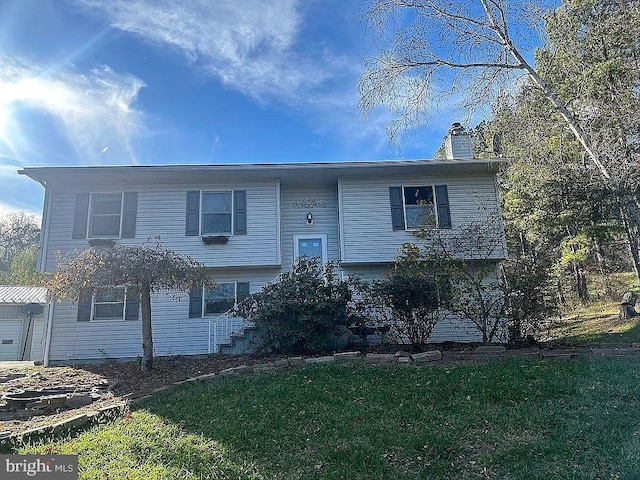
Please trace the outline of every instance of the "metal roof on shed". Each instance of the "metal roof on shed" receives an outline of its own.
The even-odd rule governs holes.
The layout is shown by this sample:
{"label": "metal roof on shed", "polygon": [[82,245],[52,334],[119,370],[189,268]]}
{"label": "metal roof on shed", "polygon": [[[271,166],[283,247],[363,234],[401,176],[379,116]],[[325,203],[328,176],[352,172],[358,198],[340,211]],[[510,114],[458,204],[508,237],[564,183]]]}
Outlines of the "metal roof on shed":
{"label": "metal roof on shed", "polygon": [[6,286],[0,285],[0,304],[5,303],[16,304],[38,303],[43,304],[47,302],[47,289],[43,287],[13,286]]}

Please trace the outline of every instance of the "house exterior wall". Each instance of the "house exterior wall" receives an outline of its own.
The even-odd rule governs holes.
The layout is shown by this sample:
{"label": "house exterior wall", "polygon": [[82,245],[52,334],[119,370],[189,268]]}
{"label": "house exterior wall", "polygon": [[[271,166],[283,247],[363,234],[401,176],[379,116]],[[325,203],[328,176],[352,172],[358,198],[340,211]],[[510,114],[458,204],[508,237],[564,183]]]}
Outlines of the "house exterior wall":
{"label": "house exterior wall", "polygon": [[[337,188],[334,184],[330,185],[289,186],[283,185],[281,190],[282,246],[282,268],[289,271],[294,260],[294,235],[327,235],[327,252],[328,260],[340,260],[340,255],[338,233]],[[307,225],[306,216],[310,212],[313,216],[313,225]]]}
{"label": "house exterior wall", "polygon": [[[303,180],[307,177],[314,181],[314,170],[299,178],[269,172],[260,180],[245,180],[240,173],[230,181],[220,181],[211,173],[189,180],[155,182],[153,177],[135,181],[124,178],[119,183],[95,180],[75,183],[72,178],[64,185],[48,182],[44,210],[46,214],[41,270],[49,272],[56,271],[59,251],[62,255],[88,247],[87,239],[72,240],[76,193],[137,192],[136,237],[116,239],[118,245],[142,245],[150,236],[158,236],[162,246],[192,257],[211,268],[212,277],[218,282],[249,282],[250,293],[258,292],[265,283],[276,280],[280,273],[290,270],[294,257],[294,236],[299,235],[326,235],[328,260],[341,260],[345,274],[360,274],[366,281],[382,276],[394,260],[402,243],[417,241],[410,231],[393,230],[389,187],[447,185],[452,228],[441,231],[446,236],[468,222],[479,220],[486,211],[494,213],[499,209],[494,174],[489,171],[472,174],[434,172],[426,166],[422,175],[413,165],[411,174],[398,175],[372,174],[365,168],[357,175],[342,175],[338,171],[329,182],[325,171],[323,179],[310,184]],[[67,302],[54,304],[51,316],[49,358],[53,363],[113,358],[134,358],[141,355],[141,321],[77,321],[77,306]],[[216,351],[215,343],[224,343],[232,331],[242,326],[242,319],[215,317],[189,318],[189,295],[185,292],[160,292],[153,295],[152,306],[155,355],[196,355]],[[221,245],[204,245],[199,235],[189,236],[185,233],[187,192],[194,191],[242,190],[246,192],[247,235],[230,235],[228,243]],[[480,340],[477,329],[465,321],[450,316],[437,325],[432,338],[434,342],[449,340],[464,342]],[[494,253],[496,260],[504,257],[506,253],[504,246]],[[306,214],[313,214],[313,225],[307,225]],[[42,327],[37,341],[42,343]]]}
{"label": "house exterior wall", "polygon": [[[340,226],[342,253],[341,258],[343,263],[361,263],[392,262],[403,243],[416,242],[416,237],[409,231],[393,230],[389,194],[389,186],[408,186],[447,185],[452,226],[450,230],[441,229],[442,235],[454,234],[459,227],[474,221],[480,221],[487,212],[495,213],[499,211],[499,207],[495,184],[495,177],[491,174],[470,177],[465,175],[448,175],[401,176],[381,178],[341,177],[339,186],[340,206]],[[506,254],[506,247],[501,239],[503,246],[492,253],[494,258],[504,258]]]}
{"label": "house exterior wall", "polygon": [[[77,305],[65,301],[54,305],[49,359],[55,363],[64,363],[87,360],[125,358],[135,358],[142,355],[141,341],[141,320],[113,320],[77,322]],[[189,296],[187,292],[165,291],[152,294],[152,313],[154,348],[154,354],[159,356],[190,355],[206,354],[215,351],[214,339],[223,344],[228,338],[229,334],[243,323],[241,319],[216,316],[207,316],[200,318],[189,318]],[[270,268],[236,268],[234,269],[214,269],[211,273],[213,279],[219,283],[232,282],[249,282],[250,293],[259,292],[266,283],[277,280],[279,270]],[[217,323],[219,338],[215,339]]]}
{"label": "house exterior wall", "polygon": [[[76,192],[95,192],[134,191],[138,193],[138,199],[135,238],[118,239],[117,244],[143,244],[150,236],[159,236],[162,245],[181,254],[186,254],[210,267],[279,265],[278,222],[278,189],[276,180],[262,182],[252,182],[192,184],[185,187],[144,185],[100,186],[85,185],[81,191],[71,191],[54,187],[49,197],[51,208],[48,220],[48,231],[44,263],[45,271],[50,272],[56,270],[58,252],[65,254],[75,249],[84,249],[88,247],[87,239],[71,239],[73,224]],[[186,206],[186,192],[195,190],[209,191],[224,190],[247,190],[247,235],[230,235],[226,245],[204,245],[200,236],[185,236]]]}

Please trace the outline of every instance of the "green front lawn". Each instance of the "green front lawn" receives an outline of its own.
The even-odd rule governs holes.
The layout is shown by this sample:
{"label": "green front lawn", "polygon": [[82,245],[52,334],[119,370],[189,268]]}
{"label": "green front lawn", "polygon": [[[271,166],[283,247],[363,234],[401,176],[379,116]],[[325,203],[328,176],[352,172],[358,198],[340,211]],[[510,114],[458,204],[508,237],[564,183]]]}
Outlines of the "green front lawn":
{"label": "green front lawn", "polygon": [[347,479],[463,479],[640,478],[640,363],[635,359],[620,359],[556,361],[506,361],[474,366],[403,368],[370,367],[363,365],[317,367],[239,378],[203,385],[189,385],[156,398],[117,423],[89,431],[72,440],[24,448],[20,452],[80,453],[81,478],[105,478],[176,479],[182,478]]}

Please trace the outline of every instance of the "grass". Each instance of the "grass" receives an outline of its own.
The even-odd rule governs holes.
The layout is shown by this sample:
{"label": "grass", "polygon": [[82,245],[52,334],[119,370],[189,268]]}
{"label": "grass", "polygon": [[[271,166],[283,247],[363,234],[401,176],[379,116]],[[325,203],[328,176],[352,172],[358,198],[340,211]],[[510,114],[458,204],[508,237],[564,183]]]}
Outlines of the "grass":
{"label": "grass", "polygon": [[370,367],[364,365],[315,367],[256,376],[234,378],[219,383],[186,386],[156,398],[117,423],[89,431],[72,440],[21,448],[20,453],[80,453],[81,478],[182,479],[192,478],[337,479],[459,479],[640,478],[640,371],[636,359],[616,359],[557,361],[509,361],[470,366],[416,368]]}
{"label": "grass", "polygon": [[[609,275],[606,290],[602,278],[595,276],[589,279],[591,297],[602,299],[582,306],[577,306],[566,310],[558,321],[554,322],[548,333],[548,339],[554,342],[573,344],[598,343],[603,344],[623,344],[640,343],[640,317],[622,321],[618,317],[620,302],[624,291],[634,291],[638,294],[638,287],[633,273],[619,273]],[[615,297],[613,301],[602,300],[611,296]]]}
{"label": "grass", "polygon": [[605,344],[623,344],[640,343],[640,317],[624,320],[618,319],[619,302],[599,302],[576,308],[568,316],[564,316],[554,324],[549,333],[550,339],[555,342],[571,344],[600,343]]}

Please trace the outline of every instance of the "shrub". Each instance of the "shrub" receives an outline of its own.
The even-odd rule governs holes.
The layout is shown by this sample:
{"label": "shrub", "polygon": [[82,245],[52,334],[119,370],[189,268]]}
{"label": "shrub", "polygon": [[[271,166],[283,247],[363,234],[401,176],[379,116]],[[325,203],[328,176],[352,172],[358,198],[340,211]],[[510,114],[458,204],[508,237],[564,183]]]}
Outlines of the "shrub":
{"label": "shrub", "polygon": [[378,318],[383,317],[392,324],[395,332],[401,340],[408,339],[414,350],[427,343],[440,317],[441,308],[448,304],[451,293],[448,278],[439,274],[432,263],[426,261],[421,257],[419,248],[413,245],[405,244],[393,267],[382,279],[374,280],[371,285],[369,295],[371,308],[379,308]]}
{"label": "shrub", "polygon": [[352,297],[359,282],[353,279],[343,279],[336,273],[337,265],[334,261],[322,265],[318,258],[300,257],[293,265],[292,271],[282,274],[279,282],[266,285],[261,292],[252,295],[239,306],[238,313],[256,325],[258,332],[258,347],[264,351],[292,354],[304,354],[318,353],[328,349],[332,340],[346,333],[354,315]]}

